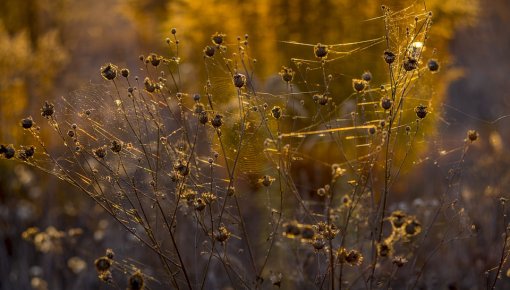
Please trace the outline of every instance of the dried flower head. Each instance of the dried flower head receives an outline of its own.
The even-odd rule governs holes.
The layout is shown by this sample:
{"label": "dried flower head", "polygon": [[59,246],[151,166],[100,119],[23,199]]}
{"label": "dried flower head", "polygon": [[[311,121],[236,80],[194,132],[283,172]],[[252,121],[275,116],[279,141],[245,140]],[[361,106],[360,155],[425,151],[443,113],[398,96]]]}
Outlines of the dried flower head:
{"label": "dried flower head", "polygon": [[194,200],[194,206],[195,210],[200,211],[204,210],[206,206],[206,204],[202,198],[198,198]]}
{"label": "dried flower head", "polygon": [[222,45],[226,36],[225,34],[220,33],[216,32],[211,38],[213,44],[218,45]]}
{"label": "dried flower head", "polygon": [[414,217],[409,217],[406,221],[404,227],[405,238],[410,238],[415,236],[419,234],[421,231],[421,225],[418,220]]}
{"label": "dried flower head", "polygon": [[404,225],[407,215],[403,212],[398,210],[393,212],[392,212],[389,218],[389,220],[391,224],[394,229],[400,229]]}
{"label": "dried flower head", "polygon": [[211,46],[206,46],[203,51],[205,56],[210,58],[214,56],[215,52],[215,48]]}
{"label": "dried flower head", "polygon": [[407,57],[405,61],[404,62],[403,66],[406,71],[411,71],[417,68],[418,66],[418,60],[412,57]]}
{"label": "dried flower head", "polygon": [[401,256],[396,256],[392,259],[392,263],[396,265],[396,266],[400,268],[401,267],[405,265],[408,261],[405,257]]}
{"label": "dried flower head", "polygon": [[377,245],[377,252],[380,257],[387,257],[392,255],[393,251],[392,245],[389,243],[385,241],[383,241]]}
{"label": "dried flower head", "polygon": [[229,239],[230,238],[231,234],[226,227],[222,226],[221,225],[215,234],[215,238],[218,242],[223,243]]}
{"label": "dried flower head", "polygon": [[130,73],[129,69],[125,68],[121,69],[121,75],[126,78],[128,78]]}
{"label": "dried flower head", "polygon": [[430,59],[429,61],[428,59],[427,65],[428,69],[432,72],[436,72],[438,71],[440,66],[439,67],[439,62],[435,59]]}
{"label": "dried flower head", "polygon": [[147,57],[147,59],[154,67],[158,67],[160,65],[161,61],[164,58],[161,56],[156,55],[158,54],[152,53]]}
{"label": "dried flower head", "polygon": [[115,153],[119,153],[122,150],[123,146],[123,142],[115,140],[114,139],[111,143],[110,150]]}
{"label": "dried flower head", "polygon": [[25,129],[29,129],[33,127],[34,123],[32,117],[28,117],[21,120],[21,126]]}
{"label": "dried flower head", "polygon": [[110,267],[111,268],[113,261],[109,258],[106,256],[104,256],[99,258],[94,261],[94,266],[95,264],[96,269],[99,273],[109,271]]}
{"label": "dried flower head", "polygon": [[326,244],[325,240],[321,237],[316,237],[312,242],[312,247],[313,245],[314,249],[318,251],[323,249],[324,248]]}
{"label": "dried flower head", "polygon": [[198,118],[200,123],[204,125],[207,124],[208,120],[208,116],[207,112],[204,111],[200,113]]}
{"label": "dried flower head", "polygon": [[140,271],[136,271],[134,274],[129,277],[128,282],[128,290],[142,290],[144,287],[144,277]]}
{"label": "dried flower head", "polygon": [[222,122],[223,116],[219,114],[215,114],[217,115],[211,120],[211,123],[214,128],[218,128],[222,126],[223,124],[223,120]]}
{"label": "dried flower head", "polygon": [[329,51],[328,46],[324,45],[320,43],[318,43],[318,44],[314,46],[314,53],[317,58],[326,58],[328,54]]}
{"label": "dried flower head", "polygon": [[16,153],[16,151],[12,145],[4,146],[6,145],[1,145],[0,150],[0,151],[6,159],[10,159],[14,157]]}
{"label": "dried flower head", "polygon": [[277,120],[281,118],[282,110],[279,106],[274,106],[271,111],[272,116],[276,119],[277,119]]}
{"label": "dried flower head", "polygon": [[110,259],[113,259],[115,254],[113,250],[111,248],[107,248],[109,249],[106,249],[106,253],[105,256]]}
{"label": "dried flower head", "polygon": [[288,83],[292,81],[294,77],[295,73],[292,69],[285,66],[282,66],[281,70],[280,70],[279,74],[282,78],[283,81]]}
{"label": "dried flower head", "polygon": [[469,140],[469,141],[473,142],[477,140],[479,135],[477,134],[479,133],[475,130],[468,130],[467,135],[467,136]]}
{"label": "dried flower head", "polygon": [[98,158],[102,159],[106,157],[107,153],[107,151],[105,147],[104,146],[100,146],[102,147],[99,147],[93,150],[94,155]]}
{"label": "dried flower head", "polygon": [[263,186],[268,187],[274,182],[275,178],[272,177],[268,175],[264,175],[263,177],[259,179],[259,181]]}
{"label": "dried flower head", "polygon": [[396,55],[391,51],[385,51],[383,55],[384,61],[388,64],[392,64],[396,59]]}
{"label": "dried flower head", "polygon": [[101,69],[100,69],[102,77],[107,80],[113,80],[116,78],[118,69],[117,66],[114,65],[110,63],[101,67]]}
{"label": "dried flower head", "polygon": [[418,105],[415,109],[416,116],[421,119],[425,118],[428,112],[427,107],[422,105]]}
{"label": "dried flower head", "polygon": [[233,79],[234,85],[238,88],[242,88],[246,83],[246,76],[242,74],[238,73],[236,73],[235,75],[234,73]]}
{"label": "dried flower head", "polygon": [[41,109],[41,116],[42,116],[46,118],[50,118],[54,113],[54,106],[53,104],[48,102],[49,101],[45,101],[45,103]]}
{"label": "dried flower head", "polygon": [[361,79],[353,79],[352,82],[353,89],[357,92],[361,92],[365,89],[366,85],[366,81]]}
{"label": "dried flower head", "polygon": [[372,80],[372,76],[371,72],[367,71],[366,71],[362,74],[361,79],[367,82],[370,82]]}
{"label": "dried flower head", "polygon": [[385,110],[389,110],[391,108],[392,104],[393,103],[391,99],[387,97],[382,97],[380,101],[380,106]]}

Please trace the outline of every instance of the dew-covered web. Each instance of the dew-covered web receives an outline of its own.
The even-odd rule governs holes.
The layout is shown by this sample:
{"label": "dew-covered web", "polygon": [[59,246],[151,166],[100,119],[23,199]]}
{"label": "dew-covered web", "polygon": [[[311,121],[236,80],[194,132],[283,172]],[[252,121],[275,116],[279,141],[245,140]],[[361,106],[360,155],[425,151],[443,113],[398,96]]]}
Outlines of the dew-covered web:
{"label": "dew-covered web", "polygon": [[[402,209],[397,200],[413,201],[400,195],[417,181],[417,175],[410,174],[426,163],[442,169],[453,185],[457,174],[448,170],[459,169],[470,142],[469,136],[444,136],[437,127],[455,122],[443,114],[451,109],[434,87],[439,80],[436,67],[438,55],[428,38],[432,16],[421,3],[396,11],[385,7],[381,17],[365,20],[360,25],[382,27],[380,37],[346,43],[328,44],[302,43],[286,39],[281,45],[307,47],[307,55],[295,56],[280,72],[282,89],[260,91],[255,80],[257,64],[251,58],[249,45],[242,40],[225,42],[221,33],[212,37],[214,45],[207,48],[203,64],[206,81],[193,91],[187,91],[180,74],[180,60],[175,37],[168,40],[173,55],[161,56],[152,54],[145,57],[139,76],[122,77],[120,68],[111,65],[101,68],[105,79],[113,69],[117,77],[101,84],[90,84],[55,102],[57,112],[47,119],[64,147],[58,149],[42,147],[48,153],[29,161],[78,187],[98,203],[148,248],[157,253],[163,267],[159,271],[170,275],[169,284],[199,286],[206,282],[221,285],[226,281],[248,288],[265,276],[269,282],[280,277],[269,270],[297,262],[298,270],[287,274],[286,279],[321,285],[326,282],[328,264],[337,248],[357,249],[369,261],[377,246],[386,241],[385,227],[390,210]],[[373,58],[374,67],[352,68],[344,64],[361,58]],[[345,274],[356,282],[360,275],[346,270]],[[214,279],[207,277],[208,273],[228,273]],[[306,263],[309,257],[318,261],[311,266]]]}

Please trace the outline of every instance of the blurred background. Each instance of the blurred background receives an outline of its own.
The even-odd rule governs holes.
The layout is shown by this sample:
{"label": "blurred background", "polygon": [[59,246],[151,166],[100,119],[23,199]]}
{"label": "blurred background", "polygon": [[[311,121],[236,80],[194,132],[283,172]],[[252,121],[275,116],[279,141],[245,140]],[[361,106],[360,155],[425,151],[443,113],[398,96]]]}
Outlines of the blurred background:
{"label": "blurred background", "polygon": [[[323,1],[266,0],[252,1],[92,0],[1,0],[0,8],[0,144],[28,144],[28,139],[19,128],[19,120],[31,114],[37,120],[41,104],[47,99],[58,103],[58,98],[89,84],[102,82],[98,69],[105,63],[111,62],[135,71],[139,64],[138,55],[151,53],[168,54],[165,38],[170,36],[170,28],[176,27],[181,44],[185,85],[190,92],[199,88],[205,79],[202,51],[215,31],[225,33],[233,43],[236,36],[248,33],[253,57],[258,59],[256,77],[262,90],[271,86],[282,65],[290,65],[291,58],[309,51],[310,47],[285,45],[282,41],[295,41],[305,43],[343,43],[375,38],[381,35],[384,27],[376,20],[366,21],[381,15],[382,3],[398,11],[416,2],[391,0],[380,1],[333,0]],[[485,214],[489,209],[499,209],[495,202],[510,187],[510,154],[507,149],[510,144],[510,118],[497,119],[510,113],[510,83],[506,80],[510,73],[510,59],[506,54],[510,49],[510,2],[506,0],[425,0],[434,20],[430,40],[442,67],[434,82],[432,111],[435,115],[430,129],[431,141],[424,156],[437,156],[439,151],[459,147],[468,129],[478,129],[481,138],[466,161],[462,194],[475,223],[480,229],[480,235],[469,245],[471,254],[463,263],[474,268],[472,273],[480,273],[498,257],[489,253],[483,246],[500,243],[501,226]],[[120,257],[127,252],[132,259],[144,254],[115,223],[80,192],[49,175],[19,163],[0,161],[0,289],[96,289],[104,287],[98,280],[91,262],[112,246]],[[376,80],[385,81],[384,64],[381,60],[382,51],[371,50],[339,64],[348,72],[371,70]],[[433,179],[447,174],[426,162],[409,173],[409,178],[428,194],[434,194],[434,185],[421,184],[428,178]],[[36,246],[23,240],[22,233],[30,226],[48,232]],[[462,269],[453,269],[445,275],[454,284],[466,274]],[[352,90],[350,83],[357,74],[339,78],[339,86]],[[399,188],[411,194],[407,198],[412,200],[413,188]],[[53,146],[49,137],[47,146]]]}

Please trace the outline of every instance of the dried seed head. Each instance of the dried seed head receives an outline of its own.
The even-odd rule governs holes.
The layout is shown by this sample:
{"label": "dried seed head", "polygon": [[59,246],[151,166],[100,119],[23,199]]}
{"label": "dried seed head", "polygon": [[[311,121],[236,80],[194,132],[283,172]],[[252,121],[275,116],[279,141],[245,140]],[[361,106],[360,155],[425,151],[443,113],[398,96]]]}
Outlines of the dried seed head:
{"label": "dried seed head", "polygon": [[317,195],[320,196],[325,196],[326,194],[326,190],[323,188],[319,188],[317,191]]}
{"label": "dried seed head", "polygon": [[361,79],[353,79],[352,82],[353,89],[357,92],[361,92],[365,89],[366,85],[366,81],[365,81]]}
{"label": "dried seed head", "polygon": [[385,51],[383,55],[384,61],[388,64],[392,64],[396,59],[396,55],[391,51],[387,51],[389,50]]}
{"label": "dried seed head", "polygon": [[294,77],[295,72],[292,69],[285,66],[282,66],[282,67],[279,74],[282,78],[282,80],[288,83],[292,81]]}
{"label": "dried seed head", "polygon": [[392,261],[392,263],[396,265],[396,266],[400,268],[401,267],[405,265],[408,261],[405,257],[401,256],[395,256]]}
{"label": "dried seed head", "polygon": [[110,267],[111,269],[112,263],[113,261],[109,258],[106,256],[104,256],[97,259],[96,259],[94,263],[97,271],[101,273],[104,272],[109,271]]}
{"label": "dried seed head", "polygon": [[54,113],[54,106],[53,104],[48,102],[49,101],[45,101],[45,103],[41,109],[41,116],[42,116],[46,118],[50,118]]}
{"label": "dried seed head", "polygon": [[428,69],[432,72],[437,72],[439,69],[439,64],[437,60],[435,59],[430,59],[427,64]]}
{"label": "dried seed head", "polygon": [[362,74],[361,79],[367,82],[370,82],[372,79],[372,74],[368,71],[366,71]]}
{"label": "dried seed head", "polygon": [[113,80],[116,78],[117,74],[117,70],[118,70],[117,66],[114,65],[110,63],[101,67],[101,74],[104,79],[109,80]]}
{"label": "dried seed head", "polygon": [[105,254],[107,258],[112,259],[114,258],[114,254],[115,255],[113,250],[109,248],[107,249],[106,250],[106,254]]}
{"label": "dried seed head", "polygon": [[107,153],[107,152],[104,146],[100,147],[99,147],[93,150],[94,155],[98,158],[102,159],[106,157]]}
{"label": "dried seed head", "polygon": [[124,68],[122,69],[121,70],[121,75],[126,78],[128,78],[130,73],[129,70],[130,69]]}
{"label": "dried seed head", "polygon": [[266,187],[269,187],[274,181],[276,179],[268,175],[264,175],[260,180],[259,178],[259,182]]}
{"label": "dried seed head", "polygon": [[417,68],[418,67],[418,63],[417,59],[411,57],[407,57],[407,58],[404,62],[403,66],[406,71],[411,71]]}
{"label": "dried seed head", "polygon": [[152,53],[147,57],[147,58],[151,64],[155,67],[158,67],[160,65],[161,61],[164,58],[161,56],[156,55],[158,54]]}
{"label": "dried seed head", "polygon": [[368,129],[368,131],[370,135],[374,135],[377,131],[377,130],[375,126],[371,127]]}
{"label": "dried seed head", "polygon": [[202,104],[198,102],[196,103],[195,104],[193,110],[195,114],[199,115],[203,113],[204,111],[205,113],[205,106]]}
{"label": "dried seed head", "polygon": [[389,110],[392,106],[392,100],[390,98],[386,97],[382,97],[380,101],[380,106],[385,110]]}
{"label": "dried seed head", "polygon": [[468,139],[472,142],[476,141],[478,138],[478,132],[475,130],[468,130],[467,135]]}
{"label": "dried seed head", "polygon": [[111,144],[110,148],[112,152],[117,153],[118,153],[122,150],[123,144],[121,141],[113,140],[111,143]]}
{"label": "dried seed head", "polygon": [[158,87],[158,85],[156,84],[147,77],[144,80],[145,91],[150,92],[150,93],[155,92]]}
{"label": "dried seed head", "polygon": [[209,57],[213,57],[215,53],[215,48],[211,46],[206,46],[203,51],[205,56],[211,58]]}
{"label": "dried seed head", "polygon": [[223,243],[229,239],[231,235],[231,234],[226,227],[222,226],[220,226],[220,227],[216,233],[215,234],[215,239],[221,243]]}
{"label": "dried seed head", "polygon": [[421,232],[421,225],[418,220],[414,217],[409,217],[406,221],[404,231],[407,239],[408,238],[413,237],[417,235]]}
{"label": "dried seed head", "polygon": [[206,206],[206,204],[202,198],[198,198],[194,200],[194,204],[195,210],[200,211],[204,210]]}
{"label": "dried seed head", "polygon": [[213,44],[218,45],[222,45],[226,36],[225,34],[220,33],[216,32],[211,38]]}
{"label": "dried seed head", "polygon": [[319,237],[318,237],[313,240],[312,245],[314,248],[314,249],[318,251],[323,249],[325,247],[326,243],[324,239]]}
{"label": "dried seed head", "polygon": [[204,125],[208,122],[208,116],[207,112],[204,111],[200,113],[199,118],[199,122]]}
{"label": "dried seed head", "polygon": [[392,255],[393,250],[392,245],[384,241],[383,241],[377,245],[377,251],[379,256],[382,257],[387,257]]}
{"label": "dried seed head", "polygon": [[176,28],[172,28],[171,30],[171,34],[175,35],[177,32]]}
{"label": "dried seed head", "polygon": [[31,127],[35,124],[34,123],[31,117],[27,117],[29,118],[25,118],[21,120],[21,125],[24,129],[28,129],[33,128]]}
{"label": "dried seed head", "polygon": [[393,228],[398,229],[399,229],[404,225],[405,221],[405,218],[408,216],[403,212],[398,210],[393,212],[392,212],[390,217],[389,218],[391,224]]}
{"label": "dried seed head", "polygon": [[324,45],[320,43],[318,43],[318,44],[314,46],[314,53],[317,58],[326,58],[328,54],[328,46]]}
{"label": "dried seed head", "polygon": [[144,287],[144,278],[141,272],[140,271],[136,271],[134,274],[129,277],[128,284],[128,290],[142,290]]}
{"label": "dried seed head", "polygon": [[274,106],[271,111],[273,117],[278,120],[279,119],[281,118],[282,110],[279,106]]}
{"label": "dried seed head", "polygon": [[418,118],[421,119],[425,118],[428,112],[427,107],[422,105],[418,105],[415,109],[415,112]]}
{"label": "dried seed head", "polygon": [[196,93],[198,94],[194,94],[193,96],[193,100],[196,102],[200,101],[201,97],[200,94]]}
{"label": "dried seed head", "polygon": [[237,88],[241,88],[245,85],[246,81],[246,76],[242,74],[238,73],[237,73],[233,76],[233,80],[234,84]]}
{"label": "dried seed head", "polygon": [[1,146],[3,147],[2,150],[3,154],[6,159],[10,159],[14,157],[16,153],[16,151],[12,145],[7,146],[3,145]]}
{"label": "dried seed head", "polygon": [[223,120],[222,122],[223,116],[219,114],[215,114],[217,115],[211,120],[211,123],[214,128],[218,128],[222,126],[223,124]]}

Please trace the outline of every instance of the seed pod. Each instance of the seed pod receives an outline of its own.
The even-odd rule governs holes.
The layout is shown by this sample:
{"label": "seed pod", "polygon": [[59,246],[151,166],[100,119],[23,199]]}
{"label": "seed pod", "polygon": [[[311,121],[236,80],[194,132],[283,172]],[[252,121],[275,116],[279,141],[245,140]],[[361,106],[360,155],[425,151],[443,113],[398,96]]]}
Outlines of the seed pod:
{"label": "seed pod", "polygon": [[223,125],[223,121],[222,120],[223,116],[219,114],[216,114],[216,115],[211,121],[212,126],[216,128],[218,128],[222,126]]}
{"label": "seed pod", "polygon": [[34,123],[31,117],[27,117],[29,118],[25,118],[21,120],[21,125],[24,129],[28,129],[32,128],[32,127]]}
{"label": "seed pod", "polygon": [[415,108],[415,112],[418,118],[422,119],[425,118],[428,112],[427,109],[427,107],[422,105],[420,105]]}
{"label": "seed pod", "polygon": [[123,144],[122,142],[115,140],[114,139],[111,143],[111,144],[110,148],[112,152],[117,153],[118,153],[122,150]]}
{"label": "seed pod", "polygon": [[135,272],[131,277],[130,275],[128,282],[128,290],[142,290],[144,287],[144,278],[140,271]]}
{"label": "seed pod", "polygon": [[48,102],[49,101],[45,101],[45,103],[41,109],[41,116],[42,116],[46,118],[50,118],[54,113],[54,106],[53,104]]}
{"label": "seed pod", "polygon": [[396,60],[396,56],[393,52],[389,51],[385,51],[383,55],[383,57],[385,61],[387,64],[391,64]]}
{"label": "seed pod", "polygon": [[204,125],[208,122],[208,117],[207,112],[203,111],[205,112],[201,112],[199,116],[199,122]]}
{"label": "seed pod", "polygon": [[104,272],[109,271],[109,270],[112,265],[112,260],[109,258],[105,256],[104,256],[97,259],[96,259],[94,263],[97,271],[101,273],[102,272]]}
{"label": "seed pod", "polygon": [[361,79],[353,79],[352,81],[353,89],[358,93],[364,90],[366,86],[366,81],[365,81]]}
{"label": "seed pod", "polygon": [[225,34],[219,33],[215,33],[211,38],[213,44],[218,45],[222,45],[226,36]]}
{"label": "seed pod", "polygon": [[320,59],[327,57],[329,51],[328,46],[324,45],[323,45],[320,43],[318,43],[318,44],[314,46],[314,53],[317,58],[322,58]]}
{"label": "seed pod", "polygon": [[114,65],[110,63],[101,67],[101,74],[104,79],[109,80],[113,80],[116,78],[117,74],[117,66]]}
{"label": "seed pod", "polygon": [[155,67],[159,66],[160,62],[161,64],[162,57],[157,55],[158,54],[152,53],[146,59]]}
{"label": "seed pod", "polygon": [[237,73],[233,76],[233,80],[234,84],[237,88],[241,88],[245,85],[246,81],[246,79],[245,75],[238,73]]}
{"label": "seed pod", "polygon": [[361,77],[364,81],[369,82],[372,80],[372,75],[369,71],[365,71],[362,75]]}
{"label": "seed pod", "polygon": [[282,67],[279,74],[282,78],[283,81],[288,83],[292,81],[295,73],[292,69],[284,66],[282,66]]}
{"label": "seed pod", "polygon": [[274,106],[271,111],[273,117],[278,120],[279,119],[281,118],[282,110],[279,106]]}
{"label": "seed pod", "polygon": [[406,71],[411,71],[417,68],[418,66],[418,62],[415,58],[409,57],[407,57],[407,58],[404,62],[403,66]]}
{"label": "seed pod", "polygon": [[94,148],[93,152],[96,157],[102,159],[106,157],[107,153],[107,152],[104,147],[99,147],[95,149]]}
{"label": "seed pod", "polygon": [[206,46],[203,51],[205,55],[205,56],[209,57],[209,58],[214,56],[215,52],[215,48],[211,46]]}
{"label": "seed pod", "polygon": [[130,72],[129,73],[129,69],[125,68],[124,68],[122,69],[121,70],[121,75],[126,78],[128,77]]}
{"label": "seed pod", "polygon": [[478,138],[478,132],[475,130],[468,130],[467,135],[469,140],[472,142],[476,141]]}
{"label": "seed pod", "polygon": [[389,110],[391,108],[392,104],[392,100],[386,97],[382,97],[380,102],[380,106],[385,110]]}
{"label": "seed pod", "polygon": [[437,72],[439,69],[439,64],[437,60],[435,59],[430,59],[427,64],[428,69],[432,72]]}

